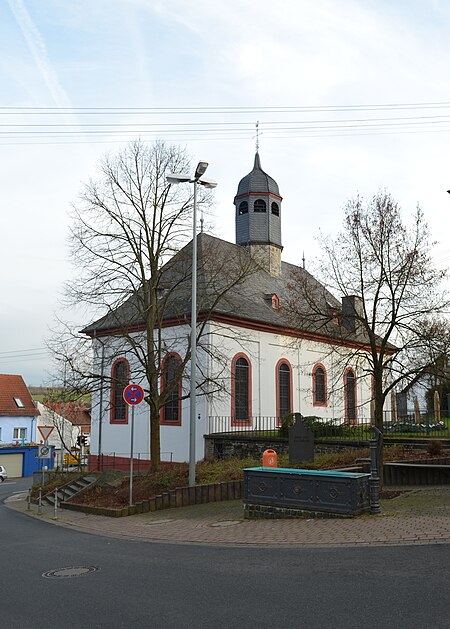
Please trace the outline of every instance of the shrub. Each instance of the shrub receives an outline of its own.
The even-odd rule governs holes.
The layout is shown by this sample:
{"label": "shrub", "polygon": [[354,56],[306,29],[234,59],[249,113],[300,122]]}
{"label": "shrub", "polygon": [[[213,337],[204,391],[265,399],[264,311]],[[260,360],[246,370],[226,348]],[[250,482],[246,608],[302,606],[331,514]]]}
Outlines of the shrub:
{"label": "shrub", "polygon": [[438,456],[442,455],[443,447],[442,441],[438,440],[431,440],[427,447],[427,453],[431,456]]}

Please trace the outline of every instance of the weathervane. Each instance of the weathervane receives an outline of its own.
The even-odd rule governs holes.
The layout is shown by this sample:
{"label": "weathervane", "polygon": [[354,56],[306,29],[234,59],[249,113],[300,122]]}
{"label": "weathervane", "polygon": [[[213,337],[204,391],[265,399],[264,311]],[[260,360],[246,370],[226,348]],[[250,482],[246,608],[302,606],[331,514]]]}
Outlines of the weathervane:
{"label": "weathervane", "polygon": [[259,151],[259,121],[257,121],[256,124],[256,153],[260,152]]}

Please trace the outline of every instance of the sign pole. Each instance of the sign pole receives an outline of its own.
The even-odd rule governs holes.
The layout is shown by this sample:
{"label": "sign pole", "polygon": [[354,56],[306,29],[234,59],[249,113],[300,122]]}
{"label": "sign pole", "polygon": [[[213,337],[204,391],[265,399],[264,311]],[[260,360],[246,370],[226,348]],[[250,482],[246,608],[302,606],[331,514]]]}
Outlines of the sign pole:
{"label": "sign pole", "polygon": [[127,404],[132,407],[131,412],[131,425],[130,448],[130,476],[129,499],[129,505],[133,505],[133,467],[134,445],[134,406],[140,404],[144,398],[144,390],[140,385],[134,384],[129,384],[124,389],[123,394],[123,398],[126,403]]}
{"label": "sign pole", "polygon": [[130,507],[133,503],[133,459],[134,451],[133,453],[134,431],[134,405],[132,405],[131,412],[131,432],[130,455],[130,478],[129,501]]}

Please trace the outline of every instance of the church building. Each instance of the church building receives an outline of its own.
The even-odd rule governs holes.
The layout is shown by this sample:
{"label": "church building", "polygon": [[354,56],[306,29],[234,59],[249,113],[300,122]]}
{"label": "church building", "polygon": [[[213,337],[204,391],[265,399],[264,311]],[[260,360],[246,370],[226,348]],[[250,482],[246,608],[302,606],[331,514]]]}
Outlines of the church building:
{"label": "church building", "polygon": [[[216,432],[224,432],[260,426],[263,417],[266,426],[279,426],[287,415],[293,412],[344,423],[368,422],[371,418],[372,381],[364,356],[369,347],[357,319],[359,300],[357,296],[344,297],[340,300],[331,294],[303,267],[282,261],[282,199],[277,182],[262,169],[260,157],[257,151],[251,172],[240,180],[234,200],[236,235],[234,244],[203,233],[197,235],[198,269],[198,320],[202,322],[202,309],[208,301],[209,312],[207,320],[203,321],[203,345],[199,341],[197,369],[204,387],[197,396],[196,441],[197,461],[205,457],[204,436]],[[97,374],[101,363],[105,376],[102,401],[97,393],[92,405],[91,453],[126,457],[130,451],[130,410],[120,399],[126,382],[139,382],[144,388],[149,385],[140,378],[131,354],[124,349],[122,356],[117,321],[108,315],[82,330],[92,338]],[[161,460],[188,461],[190,412],[188,364],[178,390],[161,412]],[[168,308],[166,320],[158,333],[168,340],[166,378],[175,373],[190,334],[190,283],[186,282],[175,313]],[[319,322],[312,315],[300,323],[291,316],[295,282],[304,281],[320,303],[320,312],[329,312],[328,320]],[[147,460],[150,449],[149,406],[145,403],[135,407],[134,438],[134,455]],[[220,286],[236,260],[248,263],[248,272],[234,287],[231,283],[223,298],[215,303],[211,285]],[[123,327],[130,334],[139,334],[141,329],[128,300],[120,309]],[[192,250],[191,242],[168,263],[167,282],[174,281],[174,269],[189,263]],[[205,279],[210,265],[219,262],[220,273],[215,272],[213,284]]]}

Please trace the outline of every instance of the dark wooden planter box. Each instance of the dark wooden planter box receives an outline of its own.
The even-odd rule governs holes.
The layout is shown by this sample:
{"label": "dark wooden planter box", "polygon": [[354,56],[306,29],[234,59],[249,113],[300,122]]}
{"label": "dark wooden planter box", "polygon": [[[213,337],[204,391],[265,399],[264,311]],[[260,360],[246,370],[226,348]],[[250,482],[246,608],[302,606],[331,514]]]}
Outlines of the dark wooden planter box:
{"label": "dark wooden planter box", "polygon": [[383,467],[384,477],[384,481],[386,485],[441,485],[450,483],[450,465],[434,464],[427,464],[417,462],[413,463],[409,462],[407,463],[393,462],[391,463],[385,463]]}
{"label": "dark wooden planter box", "polygon": [[369,511],[369,474],[356,473],[278,468],[257,467],[244,469],[244,502],[253,505],[264,505],[292,509],[341,514],[356,515]]}

